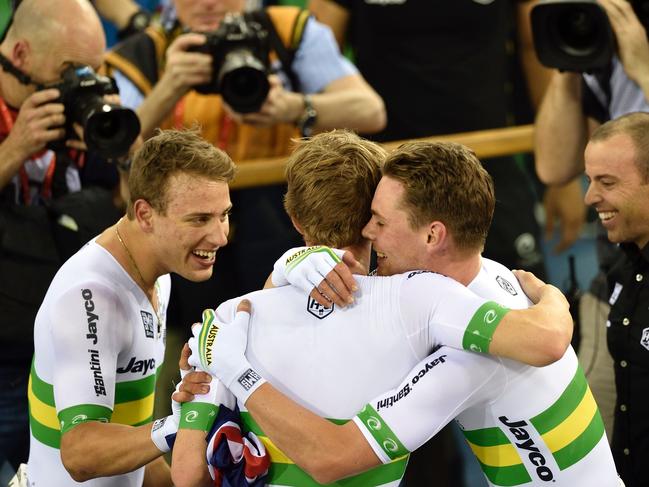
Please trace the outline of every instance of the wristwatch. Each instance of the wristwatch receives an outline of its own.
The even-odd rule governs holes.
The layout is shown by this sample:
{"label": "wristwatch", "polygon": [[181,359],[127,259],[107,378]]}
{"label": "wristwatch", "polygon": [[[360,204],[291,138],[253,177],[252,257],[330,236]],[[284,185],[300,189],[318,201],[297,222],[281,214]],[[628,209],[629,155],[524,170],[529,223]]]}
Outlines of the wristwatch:
{"label": "wristwatch", "polygon": [[311,96],[310,94],[303,95],[304,109],[301,115],[297,121],[297,126],[301,133],[302,137],[310,137],[313,133],[313,127],[317,119],[317,112],[313,106]]}

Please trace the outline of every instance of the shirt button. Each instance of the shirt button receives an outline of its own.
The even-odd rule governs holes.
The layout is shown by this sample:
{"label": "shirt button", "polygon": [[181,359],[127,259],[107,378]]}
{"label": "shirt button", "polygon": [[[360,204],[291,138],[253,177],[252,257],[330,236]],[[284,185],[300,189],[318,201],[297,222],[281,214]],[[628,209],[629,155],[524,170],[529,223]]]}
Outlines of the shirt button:
{"label": "shirt button", "polygon": [[630,320],[628,318],[624,318],[622,321],[622,323],[624,326],[628,326],[630,324]]}
{"label": "shirt button", "polygon": [[637,282],[641,282],[643,279],[643,275],[641,274],[637,274],[635,277]]}
{"label": "shirt button", "polygon": [[620,362],[620,366],[624,368],[627,366],[627,361],[623,360],[621,361]]}
{"label": "shirt button", "polygon": [[628,448],[624,448],[623,453],[625,454],[623,455],[628,455],[630,454],[630,450]]}
{"label": "shirt button", "polygon": [[627,406],[624,404],[623,403],[620,407],[620,409],[622,412],[626,412],[627,410]]}

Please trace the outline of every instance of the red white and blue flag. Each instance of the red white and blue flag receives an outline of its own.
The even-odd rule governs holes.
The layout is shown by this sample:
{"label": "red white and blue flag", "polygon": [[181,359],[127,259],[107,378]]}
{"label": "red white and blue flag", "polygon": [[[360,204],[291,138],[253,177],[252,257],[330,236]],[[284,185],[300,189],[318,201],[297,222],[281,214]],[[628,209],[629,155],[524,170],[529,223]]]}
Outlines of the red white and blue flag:
{"label": "red white and blue flag", "polygon": [[207,437],[207,449],[206,453],[209,472],[214,482],[214,487],[263,487],[270,467],[270,456],[261,440],[252,432],[242,433],[242,429],[238,407],[233,411],[221,404],[214,424]]}

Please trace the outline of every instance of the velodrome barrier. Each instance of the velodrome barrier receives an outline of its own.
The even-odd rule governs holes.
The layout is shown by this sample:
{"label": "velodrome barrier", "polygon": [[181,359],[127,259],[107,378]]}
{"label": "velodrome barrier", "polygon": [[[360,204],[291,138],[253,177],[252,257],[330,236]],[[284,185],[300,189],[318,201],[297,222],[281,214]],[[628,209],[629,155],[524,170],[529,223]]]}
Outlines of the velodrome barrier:
{"label": "velodrome barrier", "polygon": [[[473,149],[479,158],[484,158],[502,156],[533,151],[533,125],[523,125],[511,127],[428,137],[415,140],[430,141],[454,141],[465,145]],[[238,171],[236,177],[229,187],[237,189],[268,185],[281,183],[285,181],[284,173],[286,157],[278,157],[241,161],[237,163]],[[391,150],[405,141],[396,141],[382,144],[386,149]]]}

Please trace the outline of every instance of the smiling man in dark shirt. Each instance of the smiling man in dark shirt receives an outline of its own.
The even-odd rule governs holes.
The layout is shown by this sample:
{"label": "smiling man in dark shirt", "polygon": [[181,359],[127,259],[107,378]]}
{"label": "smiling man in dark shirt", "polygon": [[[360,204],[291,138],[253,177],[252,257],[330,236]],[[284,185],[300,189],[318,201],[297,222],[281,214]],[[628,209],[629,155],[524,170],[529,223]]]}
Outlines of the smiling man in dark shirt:
{"label": "smiling man in dark shirt", "polygon": [[627,487],[649,486],[649,473],[644,465],[649,453],[649,400],[646,391],[649,386],[649,147],[649,113],[637,113],[629,114],[603,124],[592,135],[585,151],[585,170],[590,182],[584,201],[596,210],[611,242],[620,244],[623,254],[608,274],[611,309],[607,324],[608,347],[614,359],[617,397],[612,447],[617,467]]}

